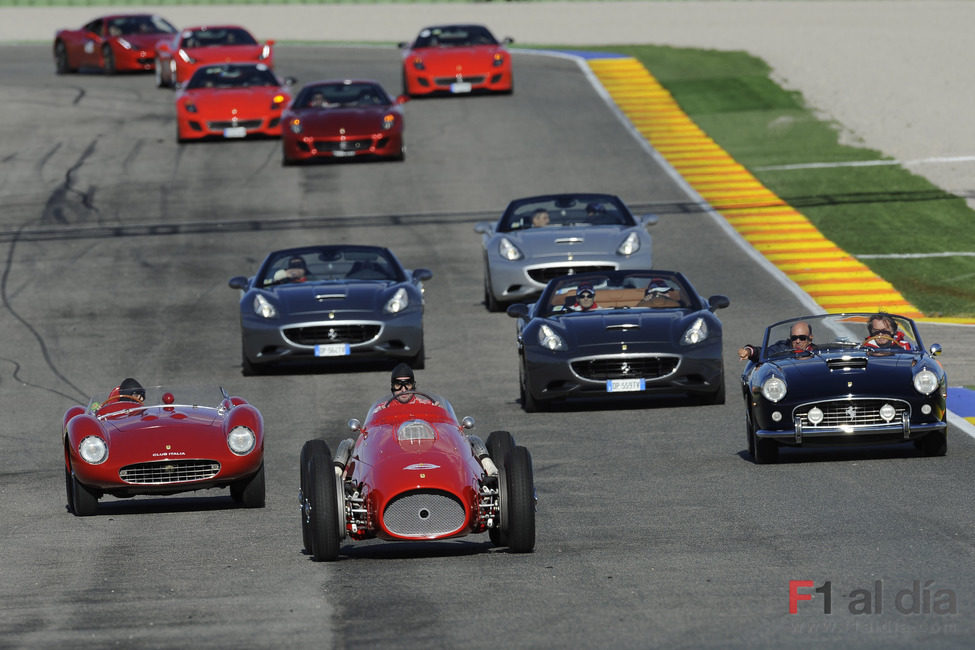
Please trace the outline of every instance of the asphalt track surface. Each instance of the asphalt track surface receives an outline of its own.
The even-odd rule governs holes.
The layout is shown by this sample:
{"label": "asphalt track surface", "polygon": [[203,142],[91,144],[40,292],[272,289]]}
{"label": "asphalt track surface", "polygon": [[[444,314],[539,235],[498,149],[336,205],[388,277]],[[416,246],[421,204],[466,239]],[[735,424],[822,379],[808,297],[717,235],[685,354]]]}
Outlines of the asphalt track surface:
{"label": "asphalt track surface", "polygon": [[[54,77],[47,46],[2,47],[0,61],[6,80],[0,132],[0,244],[2,248],[0,406],[3,415],[0,542],[8,554],[0,567],[0,646],[19,647],[362,647],[812,646],[965,646],[975,633],[971,485],[975,441],[953,428],[946,458],[923,459],[910,448],[784,452],[782,464],[756,467],[747,456],[733,347],[756,338],[766,323],[804,310],[795,295],[776,282],[707,213],[684,210],[690,197],[613,116],[573,61],[516,54],[516,91],[512,96],[419,100],[406,103],[408,153],[406,162],[282,168],[276,140],[176,145],[172,92],[155,88],[149,75]],[[387,384],[387,367],[242,377],[236,299],[226,279],[252,271],[267,251],[310,241],[388,244],[409,267],[431,267],[426,310],[427,369],[418,372],[419,388],[446,394],[460,415],[474,415],[481,435],[505,428],[532,451],[539,500],[536,552],[517,556],[493,548],[485,536],[438,543],[348,543],[339,562],[319,565],[302,553],[296,503],[299,449],[304,440],[321,436],[334,446]],[[513,319],[484,310],[477,221],[495,216],[513,196],[578,188],[618,193],[637,210],[662,217],[652,230],[657,267],[682,269],[703,294],[726,293],[733,305],[723,312],[728,403],[695,407],[666,397],[626,406],[582,405],[547,414],[524,414],[519,405]],[[98,516],[78,519],[65,511],[59,428],[64,409],[130,375],[148,384],[219,384],[259,406],[267,424],[268,501],[265,510],[239,510],[220,490],[170,498],[104,499]],[[395,48],[280,47],[276,68],[304,82],[329,77],[370,77],[399,88]],[[821,597],[789,615],[789,580],[831,582],[832,615],[823,614]],[[943,604],[950,593],[956,614],[922,610],[926,596]],[[921,332],[949,346],[952,330],[932,327]]]}

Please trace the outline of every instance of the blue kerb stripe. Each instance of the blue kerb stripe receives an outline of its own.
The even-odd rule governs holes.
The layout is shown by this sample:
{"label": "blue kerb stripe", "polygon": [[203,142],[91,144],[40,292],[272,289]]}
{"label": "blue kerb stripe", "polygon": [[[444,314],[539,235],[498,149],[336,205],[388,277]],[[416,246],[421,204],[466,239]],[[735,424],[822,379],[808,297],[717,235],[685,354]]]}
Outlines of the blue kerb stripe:
{"label": "blue kerb stripe", "polygon": [[949,387],[947,400],[948,408],[954,413],[962,417],[975,417],[975,391],[962,387]]}

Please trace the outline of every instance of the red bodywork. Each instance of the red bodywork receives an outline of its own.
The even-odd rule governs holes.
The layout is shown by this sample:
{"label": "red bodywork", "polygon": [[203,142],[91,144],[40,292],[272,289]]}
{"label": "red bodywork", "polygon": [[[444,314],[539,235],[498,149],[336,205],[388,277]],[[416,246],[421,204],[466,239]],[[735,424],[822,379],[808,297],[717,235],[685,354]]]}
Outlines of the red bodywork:
{"label": "red bodywork", "polygon": [[[227,62],[250,62],[261,63],[273,68],[273,39],[260,44],[245,28],[234,25],[221,25],[219,26],[199,26],[183,29],[172,37],[158,42],[156,46],[156,81],[158,86],[173,85],[189,80],[195,70],[202,65]],[[206,44],[200,35],[220,32],[237,35],[235,43]],[[248,42],[240,43],[241,39]]]}
{"label": "red bodywork", "polygon": [[[108,494],[120,497],[139,495],[169,494],[230,485],[252,476],[262,469],[264,448],[263,420],[259,411],[240,397],[225,397],[217,407],[177,404],[171,393],[166,393],[158,405],[148,405],[108,400],[100,406],[72,407],[65,413],[62,430],[66,476],[74,478],[96,496]],[[79,454],[79,445],[89,436],[101,437],[109,448],[107,458],[99,464],[89,464]],[[228,434],[239,425],[251,429],[256,439],[253,448],[245,455],[237,455],[228,448]]]}
{"label": "red bodywork", "polygon": [[[283,157],[285,164],[316,159],[337,159],[370,156],[401,160],[404,156],[404,116],[401,106],[407,99],[404,95],[392,99],[376,82],[346,80],[317,82],[304,87],[295,102],[285,112],[282,118],[282,135]],[[342,105],[315,107],[304,105],[303,99],[316,89],[331,84],[375,84],[383,99],[383,104],[347,106]]]}
{"label": "red bodywork", "polygon": [[259,86],[246,88],[213,88],[181,89],[176,92],[176,103],[178,140],[183,141],[210,138],[241,138],[254,135],[281,136],[281,117],[284,108],[290,100],[290,93],[286,86]]}
{"label": "red bodywork", "polygon": [[[388,540],[444,539],[486,532],[490,516],[496,516],[496,500],[489,494],[479,492],[486,474],[472,452],[467,436],[449,408],[428,403],[401,403],[394,401],[385,408],[371,410],[359,434],[344,473],[345,482],[354,488],[355,498],[349,501],[346,533],[353,539],[381,538]],[[411,437],[408,432],[397,435],[403,424],[419,420],[430,426],[435,433],[434,438]],[[430,508],[430,528],[425,528],[423,519],[407,517],[416,508]],[[426,495],[417,507],[409,500],[420,494]],[[422,424],[414,429],[423,430]]]}
{"label": "red bodywork", "polygon": [[97,18],[79,29],[65,29],[57,31],[53,44],[56,66],[59,73],[75,72],[81,68],[98,68],[110,73],[121,71],[153,71],[157,43],[162,37],[175,33],[175,28],[166,20],[151,14],[119,14]]}
{"label": "red bodywork", "polygon": [[491,92],[510,93],[513,89],[513,78],[510,54],[502,43],[459,45],[445,45],[443,40],[439,41],[429,38],[429,34],[438,30],[449,30],[455,27],[462,29],[467,26],[446,26],[425,29],[409,48],[404,49],[402,66],[403,92],[410,96],[437,94],[468,94],[478,92]]}

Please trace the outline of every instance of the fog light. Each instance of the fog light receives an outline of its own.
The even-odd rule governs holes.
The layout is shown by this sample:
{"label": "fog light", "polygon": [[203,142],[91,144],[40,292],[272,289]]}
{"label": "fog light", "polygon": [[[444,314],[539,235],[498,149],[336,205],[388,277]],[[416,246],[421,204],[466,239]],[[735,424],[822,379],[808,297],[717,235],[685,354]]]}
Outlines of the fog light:
{"label": "fog light", "polygon": [[880,409],[879,413],[881,417],[884,421],[889,422],[895,417],[896,413],[895,408],[891,405],[885,403]]}
{"label": "fog light", "polygon": [[814,425],[818,425],[822,422],[824,418],[824,414],[822,410],[818,407],[814,407],[809,410],[807,415],[810,423]]}
{"label": "fog light", "polygon": [[932,407],[928,404],[924,404],[921,408],[921,412],[925,415],[929,415],[932,411]]}
{"label": "fog light", "polygon": [[781,412],[777,411],[773,411],[771,415],[772,420],[776,422],[780,422],[782,420],[782,416]]}

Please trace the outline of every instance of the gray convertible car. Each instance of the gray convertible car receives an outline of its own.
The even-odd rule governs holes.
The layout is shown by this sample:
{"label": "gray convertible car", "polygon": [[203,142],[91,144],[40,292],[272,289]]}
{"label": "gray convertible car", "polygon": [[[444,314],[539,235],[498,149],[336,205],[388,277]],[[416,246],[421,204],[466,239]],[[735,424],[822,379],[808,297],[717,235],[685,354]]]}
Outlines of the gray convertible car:
{"label": "gray convertible car", "polygon": [[429,269],[406,270],[389,249],[380,247],[352,245],[324,245],[286,249],[270,253],[253,277],[236,276],[229,281],[229,287],[241,290],[240,315],[242,335],[242,362],[244,374],[252,374],[290,360],[330,362],[364,359],[400,359],[417,368],[424,367],[423,326],[423,282],[433,277]]}
{"label": "gray convertible car", "polygon": [[551,279],[564,275],[588,271],[606,271],[626,269],[647,269],[652,267],[651,238],[646,228],[658,220],[653,214],[635,217],[618,197],[608,194],[573,193],[528,197],[512,201],[497,222],[479,222],[474,230],[481,234],[485,264],[484,285],[485,305],[489,311],[501,311],[507,303],[528,301],[538,296]]}

